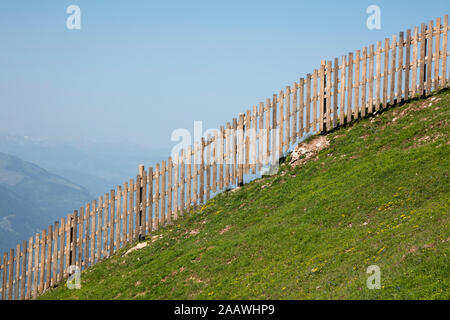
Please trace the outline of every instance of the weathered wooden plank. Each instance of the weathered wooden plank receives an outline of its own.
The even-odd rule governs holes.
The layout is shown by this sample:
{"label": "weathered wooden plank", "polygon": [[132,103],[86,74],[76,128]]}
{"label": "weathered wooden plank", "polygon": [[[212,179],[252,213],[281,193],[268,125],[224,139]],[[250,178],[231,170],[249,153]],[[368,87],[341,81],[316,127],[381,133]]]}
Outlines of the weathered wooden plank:
{"label": "weathered wooden plank", "polygon": [[109,245],[108,241],[109,237],[109,229],[110,223],[109,225],[110,207],[110,202],[109,193],[106,193],[104,199],[103,208],[104,206],[104,214],[103,212],[104,217],[103,230],[102,249],[102,253],[103,257],[108,257],[109,249]]}
{"label": "weathered wooden plank", "polygon": [[408,99],[410,96],[410,77],[411,61],[410,63],[411,55],[411,40],[412,42],[411,35],[411,31],[412,30],[408,29],[406,34],[405,53],[405,64],[404,68],[405,72],[404,87],[403,91],[404,99]]}
{"label": "weathered wooden plank", "polygon": [[341,75],[341,79],[340,84],[341,82],[340,91],[340,103],[339,118],[339,122],[340,126],[344,125],[345,121],[345,106],[346,86],[346,78],[347,64],[346,62],[347,58],[346,56],[342,56]]}
{"label": "weathered wooden plank", "polygon": [[47,254],[45,268],[45,277],[44,290],[45,290],[50,287],[51,279],[51,269],[53,261],[52,262],[52,257],[53,237],[53,227],[51,224],[48,228],[48,232],[46,241],[47,243]]}
{"label": "weathered wooden plank", "polygon": [[[20,269],[20,293],[18,292],[17,291],[18,297],[17,299],[24,300],[25,298],[26,281],[27,267],[27,257],[28,247],[27,242],[28,241],[24,240],[22,246],[21,257],[22,257]],[[18,268],[17,271],[18,273]]]}
{"label": "weathered wooden plank", "polygon": [[161,188],[160,192],[161,204],[160,202],[161,208],[161,212],[160,225],[165,227],[167,218],[166,215],[166,175],[167,173],[166,160],[162,160],[161,167]]}
{"label": "weathered wooden plank", "polygon": [[381,54],[382,52],[381,41],[377,41],[376,61],[376,88],[375,107],[375,111],[377,111],[380,109],[381,99]]}
{"label": "weathered wooden plank", "polygon": [[185,161],[186,155],[184,150],[183,148],[180,152],[180,211],[180,215],[183,215],[186,209],[185,196],[186,185],[185,170]]}
{"label": "weathered wooden plank", "polygon": [[339,72],[339,59],[335,57],[334,62],[334,67],[333,74],[334,72],[333,79],[333,90],[334,88],[333,97],[333,128],[336,128],[337,124],[338,116],[338,105],[339,85],[339,78],[338,80]]}
{"label": "weathered wooden plank", "polygon": [[314,134],[317,131],[318,118],[317,111],[318,89],[318,84],[319,72],[317,69],[314,69],[313,74],[313,93],[312,102],[313,108],[312,112],[313,118],[312,126]]}
{"label": "weathered wooden plank", "polygon": [[77,265],[80,269],[81,271],[82,265],[83,255],[82,257],[83,252],[84,236],[83,238],[84,224],[84,208],[80,207],[79,215],[78,220],[78,232],[79,236],[77,242]]}
{"label": "weathered wooden plank", "polygon": [[305,79],[300,77],[299,82],[299,129],[297,133],[297,137],[299,138],[303,137],[305,125],[304,126],[305,110],[305,102],[304,98],[305,94],[304,95]]}
{"label": "weathered wooden plank", "polygon": [[[199,165],[198,167],[199,161],[199,145],[198,141],[194,142],[193,163],[193,202],[195,206],[198,204],[199,194]],[[226,169],[227,178],[224,180],[229,182],[229,167],[228,170]]]}
{"label": "weathered wooden plank", "polygon": [[244,159],[245,163],[244,166],[244,170],[245,174],[249,174],[250,162],[250,157],[249,159],[250,153],[250,130],[251,118],[251,114],[250,110],[247,110],[245,115],[244,116],[244,127],[243,125],[244,140],[245,146],[244,144],[245,151],[245,155]]}
{"label": "weathered wooden plank", "polygon": [[20,269],[21,263],[20,265],[21,253],[21,248],[20,244],[17,244],[16,247],[15,266],[14,279],[13,284],[14,282],[14,300],[18,300],[19,296],[19,291],[20,273]]}
{"label": "weathered wooden plank", "polygon": [[33,280],[33,284],[32,295],[34,299],[37,295],[38,291],[39,277],[39,263],[40,243],[41,243],[40,239],[40,235],[38,232],[35,236],[35,242],[34,247],[35,245],[34,256],[34,265]]}
{"label": "weathered wooden plank", "polygon": [[[172,180],[173,172],[172,173],[173,166],[173,162],[171,157],[170,156],[168,157],[167,172],[167,223],[170,224],[172,223],[172,196],[173,184]],[[190,199],[191,173],[190,162],[191,152],[190,147],[189,145],[188,152],[189,157],[188,170],[188,204],[190,204]]]}
{"label": "weathered wooden plank", "polygon": [[[186,187],[186,198],[187,208],[189,212],[190,208],[192,201],[191,196],[192,190],[191,192],[192,186],[192,166],[191,162],[192,156],[192,150],[190,144],[188,147],[187,145],[186,157],[186,161],[185,159],[186,165],[186,182],[187,180]],[[171,184],[169,181],[168,183],[169,187]],[[170,172],[169,177],[171,174]]]}
{"label": "weathered wooden plank", "polygon": [[[151,233],[153,229],[153,205],[154,201],[153,186],[153,180],[154,174],[153,169],[151,166],[149,169],[147,178],[148,182],[148,216],[147,229],[147,233]],[[175,208],[175,212],[177,212],[177,208]],[[123,206],[126,206],[125,202]]]}
{"label": "weathered wooden plank", "polygon": [[[66,236],[65,238],[66,228],[66,222],[65,218],[61,218],[60,226],[59,231],[60,240],[59,253],[59,266],[58,281],[60,281],[64,278],[65,274],[65,251],[66,245],[65,247],[65,242]],[[36,244],[38,242],[35,242],[35,246]]]}
{"label": "weathered wooden plank", "polygon": [[397,85],[396,102],[398,102],[402,101],[403,94],[402,90],[403,86],[403,61],[404,57],[403,55],[404,49],[403,51],[404,45],[404,34],[405,33],[401,32],[399,34],[399,38],[397,43],[398,49],[398,66],[397,71],[398,69],[397,81]]}
{"label": "weathered wooden plank", "polygon": [[[115,222],[116,220],[115,240],[115,244],[116,250],[118,250],[122,247],[121,244],[121,228],[123,227],[122,210],[122,200],[121,202],[122,196],[122,188],[121,186],[117,186],[117,195],[116,193],[117,208]],[[86,233],[86,240],[88,236],[88,233]],[[87,223],[86,228],[90,228],[89,227]]]}
{"label": "weathered wooden plank", "polygon": [[8,262],[8,275],[7,294],[8,300],[12,300],[13,296],[13,286],[14,272],[13,274],[15,256],[14,253],[14,248],[11,248],[10,250]]}
{"label": "weathered wooden plank", "polygon": [[[29,300],[32,296],[32,282],[33,262],[33,256],[34,242],[33,244],[34,238],[30,237],[28,241],[27,256],[28,254],[27,263],[27,273],[26,286],[25,299]],[[3,276],[3,280],[5,280],[4,274]]]}
{"label": "weathered wooden plank", "polygon": [[392,44],[391,48],[392,50],[390,68],[390,88],[389,101],[391,105],[394,104],[395,96],[395,89],[396,69],[396,58],[397,44],[397,40],[396,35],[393,35],[392,40]]}
{"label": "weathered wooden plank", "polygon": [[383,97],[382,104],[383,108],[387,108],[388,94],[388,82],[389,62],[390,40],[389,38],[385,38],[384,55],[384,62],[383,83]]}
{"label": "weathered wooden plank", "polygon": [[347,123],[350,123],[352,119],[352,106],[353,98],[352,100],[353,86],[353,53],[349,53],[348,56],[348,72],[347,99],[347,117],[346,119]]}
{"label": "weathered wooden plank", "polygon": [[429,21],[429,22],[426,39],[427,46],[426,51],[426,92],[428,95],[431,91],[432,85],[432,69],[433,47],[433,27],[434,23],[433,20]]}
{"label": "weathered wooden plank", "polygon": [[53,236],[53,247],[52,268],[52,275],[51,279],[50,284],[51,287],[55,286],[58,280],[57,276],[58,268],[58,259],[59,245],[58,247],[59,240],[59,236],[60,232],[59,227],[59,223],[57,220],[54,225]]}
{"label": "weathered wooden plank", "polygon": [[265,149],[264,164],[266,165],[269,163],[270,159],[270,131],[271,133],[270,126],[270,111],[271,103],[270,98],[267,98],[266,100],[264,113],[265,111],[265,123],[266,129],[265,133],[266,137],[266,144]]}
{"label": "weathered wooden plank", "polygon": [[417,77],[417,73],[419,66],[418,67],[419,60],[418,62],[419,52],[419,45],[418,47],[419,41],[419,34],[418,27],[414,28],[413,44],[413,48],[412,69],[412,82],[411,86],[412,96],[416,96],[418,94]]}
{"label": "weathered wooden plank", "polygon": [[325,77],[325,60],[321,60],[321,65],[319,71],[320,84],[319,93],[319,104],[318,123],[318,127],[320,132],[324,132],[324,116],[325,102],[324,104],[325,98],[325,93],[326,87],[325,89],[326,84]]}
{"label": "weathered wooden plank", "polygon": [[332,86],[332,65],[331,61],[327,61],[326,72],[326,91],[325,112],[325,120],[326,130],[329,131],[331,130],[331,106]]}
{"label": "weathered wooden plank", "polygon": [[[201,138],[200,149],[200,175],[199,180],[200,178],[199,185],[199,203],[202,204],[204,203],[204,176],[205,166],[204,162],[205,154],[205,144],[204,137]],[[183,188],[184,181],[184,177],[183,175],[182,182],[182,186]],[[184,194],[184,188],[183,190],[182,194],[183,192]],[[182,196],[183,198],[183,193]]]}
{"label": "weathered wooden plank", "polygon": [[159,226],[160,222],[159,215],[160,209],[159,211],[160,205],[159,207],[160,191],[160,165],[158,162],[155,166],[155,185],[154,204],[154,219],[153,230],[159,230]]}
{"label": "weathered wooden plank", "polygon": [[238,147],[239,145],[238,152],[238,184],[240,187],[243,183],[244,167],[244,120],[244,115],[242,112],[239,117],[238,130],[239,138]]}
{"label": "weathered wooden plank", "polygon": [[312,76],[311,74],[307,74],[306,85],[306,106],[305,104],[306,111],[306,118],[305,120],[306,132],[304,133],[309,134],[311,129],[310,123],[311,125],[311,86]]}
{"label": "weathered wooden plank", "polygon": [[251,143],[250,141],[251,149],[251,168],[252,174],[256,174],[256,170],[257,154],[256,156],[257,144],[256,136],[257,130],[256,132],[257,124],[257,114],[258,116],[256,104],[253,108],[251,125],[250,133],[250,137]]}
{"label": "weathered wooden plank", "polygon": [[295,143],[298,132],[297,130],[298,114],[297,116],[298,110],[298,85],[295,81],[293,85],[293,90],[292,115],[292,130],[291,134],[290,143],[293,144]]}
{"label": "weathered wooden plank", "polygon": [[361,78],[362,76],[361,82],[362,86],[361,87],[361,117],[365,118],[366,114],[367,103],[366,99],[367,85],[367,47],[364,47],[362,53],[362,65]]}
{"label": "weathered wooden plank", "polygon": [[436,28],[435,39],[435,43],[434,64],[434,73],[433,86],[434,90],[438,90],[440,87],[439,81],[439,77],[440,71],[439,73],[440,61],[440,47],[441,19],[438,17],[436,20],[436,25],[435,30]]}
{"label": "weathered wooden plank", "polygon": [[44,284],[45,278],[45,268],[46,262],[45,264],[46,254],[46,250],[47,234],[47,230],[43,228],[41,236],[41,249],[40,253],[39,274],[39,286],[38,293],[42,293],[43,292],[45,283]]}
{"label": "weathered wooden plank", "polygon": [[355,54],[355,63],[354,84],[354,98],[353,113],[354,119],[358,119],[359,117],[359,109],[360,87],[360,50],[357,50]]}
{"label": "weathered wooden plank", "polygon": [[224,186],[224,158],[225,130],[224,126],[220,126],[219,137],[219,145],[218,143],[219,148],[218,152],[219,166],[219,190],[223,190]]}
{"label": "weathered wooden plank", "polygon": [[290,115],[291,111],[290,110],[290,103],[291,87],[287,85],[285,93],[285,131],[284,144],[283,142],[284,148],[284,152],[288,152],[290,145],[290,121],[291,123]]}
{"label": "weathered wooden plank", "polygon": [[419,71],[420,69],[419,77],[418,94],[423,95],[421,96],[425,95],[425,87],[424,85],[426,73],[426,67],[425,63],[426,53],[426,28],[427,28],[425,24],[421,24],[420,45],[420,50]]}
{"label": "weathered wooden plank", "polygon": [[7,272],[8,258],[8,254],[6,253],[5,252],[3,256],[2,275],[2,300],[7,300]]}
{"label": "weathered wooden plank", "polygon": [[369,50],[369,77],[368,82],[369,80],[368,103],[368,113],[371,114],[373,113],[374,101],[373,93],[374,91],[374,58],[375,54],[374,45],[370,45]]}
{"label": "weathered wooden plank", "polygon": [[112,256],[115,251],[115,244],[114,240],[115,236],[115,229],[116,221],[115,223],[116,216],[116,212],[115,208],[116,204],[115,191],[116,190],[112,189],[110,191],[110,209],[109,230],[109,256]]}
{"label": "weathered wooden plank", "polygon": [[[98,201],[98,213],[97,218],[98,216],[97,223],[97,252],[96,257],[97,261],[100,261],[102,257],[102,244],[103,218],[103,200],[102,196],[99,196]],[[129,184],[132,185],[132,183]]]}
{"label": "weathered wooden plank", "polygon": [[444,23],[442,31],[442,52],[441,56],[442,62],[442,70],[441,83],[441,87],[445,87],[447,83],[447,59],[448,31],[448,15],[444,15]]}

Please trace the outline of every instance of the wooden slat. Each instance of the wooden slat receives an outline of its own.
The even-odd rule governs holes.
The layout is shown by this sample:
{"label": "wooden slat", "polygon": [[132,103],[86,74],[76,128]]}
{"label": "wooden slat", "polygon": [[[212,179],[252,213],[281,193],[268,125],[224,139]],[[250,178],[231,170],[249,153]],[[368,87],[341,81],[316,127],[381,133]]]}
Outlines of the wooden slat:
{"label": "wooden slat", "polygon": [[[153,184],[153,178],[154,174],[152,166],[151,168],[149,168],[147,179],[148,181],[148,218],[147,229],[147,233],[151,233],[153,229],[153,205],[154,201]],[[126,203],[124,203],[124,206],[126,206]],[[175,213],[177,209],[176,207],[175,211]]]}
{"label": "wooden slat", "polygon": [[440,87],[439,81],[439,77],[440,71],[439,73],[440,59],[440,41],[441,19],[438,17],[436,20],[436,25],[435,29],[436,29],[435,37],[435,41],[434,66],[434,73],[433,86],[434,90],[438,90]]}
{"label": "wooden slat", "polygon": [[53,261],[52,262],[52,257],[53,237],[53,227],[51,224],[48,228],[48,232],[46,242],[47,240],[47,254],[45,268],[45,277],[44,290],[45,290],[50,287],[51,279],[51,269]]}
{"label": "wooden slat", "polygon": [[79,234],[77,242],[77,265],[80,269],[81,271],[82,265],[83,255],[82,257],[83,252],[84,236],[83,238],[84,224],[84,208],[80,207],[79,215],[78,220],[78,234]]}
{"label": "wooden slat", "polygon": [[141,179],[142,185],[142,200],[141,198],[142,206],[142,218],[141,231],[142,237],[145,237],[147,228],[147,205],[148,201],[147,196],[147,173],[144,168],[142,175],[142,181]]}
{"label": "wooden slat", "polygon": [[[197,205],[199,196],[199,190],[198,186],[199,178],[199,172],[198,168],[199,158],[199,145],[198,140],[194,142],[193,163],[193,188],[192,193],[193,201],[194,205]],[[229,177],[225,179],[229,179]]]}
{"label": "wooden slat", "polygon": [[352,119],[352,106],[353,80],[353,53],[349,53],[348,58],[348,72],[347,99],[347,117],[346,119],[347,123],[350,123]]}
{"label": "wooden slat", "polygon": [[186,188],[185,167],[185,160],[186,156],[184,150],[181,150],[180,153],[180,211],[180,215],[183,215],[185,211],[185,193]]}
{"label": "wooden slat", "polygon": [[279,109],[278,114],[279,112],[278,127],[279,128],[278,135],[278,141],[277,139],[278,145],[277,143],[278,149],[278,154],[275,160],[278,161],[278,158],[282,156],[283,154],[283,148],[284,122],[284,99],[285,93],[281,90],[278,97],[278,105]]}
{"label": "wooden slat", "polygon": [[327,61],[326,72],[326,95],[325,114],[325,118],[326,130],[329,131],[331,130],[331,106],[332,88],[332,84],[331,86],[332,80],[332,65],[331,61]]}
{"label": "wooden slat", "polygon": [[355,54],[355,63],[354,84],[354,94],[353,113],[354,119],[358,119],[360,110],[359,106],[359,102],[360,94],[359,95],[360,89],[360,50],[357,50]]}
{"label": "wooden slat", "polygon": [[[191,196],[192,190],[191,192],[192,186],[192,166],[191,162],[192,156],[192,150],[190,144],[187,148],[186,155],[186,174],[185,172],[187,184],[186,185],[186,200],[188,212],[190,208],[192,201]],[[168,182],[169,187],[171,184],[171,182]],[[171,174],[172,173],[169,173],[169,178]]]}
{"label": "wooden slat", "polygon": [[290,143],[293,144],[295,143],[298,132],[297,130],[298,114],[297,116],[298,110],[298,84],[294,81],[293,88],[293,93],[292,112],[292,131],[291,136]]}
{"label": "wooden slat", "polygon": [[14,268],[14,259],[15,261],[14,249],[12,248],[11,247],[8,262],[8,277],[7,294],[8,300],[12,300],[13,296],[13,286],[14,272],[13,274]]}
{"label": "wooden slat", "polygon": [[406,34],[405,55],[405,67],[404,65],[405,71],[405,76],[403,94],[404,94],[404,98],[407,99],[410,97],[410,71],[411,65],[410,61],[411,49],[411,31],[412,30],[408,29]]}
{"label": "wooden slat", "polygon": [[381,54],[382,50],[381,41],[377,41],[376,61],[376,86],[375,107],[375,111],[377,111],[380,109],[381,99]]}
{"label": "wooden slat", "polygon": [[158,162],[155,166],[155,191],[154,198],[153,203],[154,201],[154,213],[153,230],[158,230],[160,222],[159,217],[159,211],[160,205],[159,207],[160,191],[160,177],[159,179],[160,173],[160,165]]}
{"label": "wooden slat", "polygon": [[241,113],[239,117],[238,130],[239,137],[238,148],[238,184],[240,187],[243,183],[244,165],[244,127],[244,114]]}
{"label": "wooden slat", "polygon": [[223,191],[224,185],[224,146],[225,142],[224,138],[225,130],[224,126],[220,126],[219,143],[219,151],[218,158],[220,159],[219,168],[219,189]]}
{"label": "wooden slat", "polygon": [[266,143],[265,154],[264,159],[265,157],[264,164],[266,165],[269,163],[270,159],[270,111],[271,103],[270,98],[267,98],[266,100],[264,112],[265,112],[265,118],[266,132],[265,130],[266,138]]}
{"label": "wooden slat", "polygon": [[397,43],[398,49],[398,66],[397,71],[398,69],[397,82],[397,86],[396,101],[398,102],[402,101],[402,97],[403,93],[402,94],[403,82],[403,61],[404,57],[403,55],[404,49],[403,51],[404,45],[404,34],[405,33],[401,32],[399,34],[399,38]]}
{"label": "wooden slat", "polygon": [[[102,196],[99,196],[98,201],[98,213],[97,218],[98,216],[97,223],[97,250],[96,257],[97,261],[100,261],[102,257],[102,242],[103,236],[102,238],[103,224],[103,200]],[[130,183],[130,189],[133,184],[131,178]]]}
{"label": "wooden slat", "polygon": [[59,231],[60,242],[59,249],[59,265],[58,282],[62,280],[64,278],[65,274],[65,240],[66,222],[65,218],[61,218],[60,226]]}
{"label": "wooden slat", "polygon": [[206,191],[206,200],[207,202],[210,198],[211,184],[211,136],[209,133],[207,136],[206,155],[206,159],[205,163],[206,165],[206,183],[205,187]]}
{"label": "wooden slat", "polygon": [[[172,181],[173,171],[172,173],[173,166],[173,162],[171,157],[169,155],[168,160],[168,165],[167,163],[168,168],[167,172],[168,176],[167,181],[167,223],[170,224],[172,223],[172,191],[173,185]],[[190,204],[190,191],[191,179],[190,160],[189,162],[188,169],[189,167],[188,176],[188,204]],[[190,159],[191,151],[189,145],[188,151],[189,157],[189,161]]]}
{"label": "wooden slat", "polygon": [[420,46],[420,50],[419,71],[420,69],[419,77],[418,94],[423,95],[425,94],[425,89],[424,85],[425,77],[425,72],[426,72],[425,68],[426,42],[426,25],[422,23],[421,27],[420,40],[421,45]]}
{"label": "wooden slat", "polygon": [[212,191],[214,194],[217,190],[217,182],[218,184],[217,175],[217,157],[218,137],[218,132],[214,131],[213,135],[212,150]]}
{"label": "wooden slat", "polygon": [[336,128],[337,124],[338,116],[338,105],[339,85],[339,77],[338,79],[339,73],[339,59],[335,57],[334,62],[334,67],[333,74],[334,72],[333,79],[333,128]]}
{"label": "wooden slat", "polygon": [[[121,186],[117,186],[117,192],[116,196],[117,206],[116,216],[115,220],[116,220],[115,241],[116,250],[118,250],[122,247],[121,244],[121,228],[123,227],[122,210],[122,188]],[[88,231],[89,227],[89,220],[86,221],[86,225],[87,231]],[[88,234],[88,232],[86,234],[86,240],[87,242],[89,232]]]}
{"label": "wooden slat", "polygon": [[432,85],[432,72],[433,44],[433,27],[434,23],[433,20],[429,21],[429,22],[427,34],[427,39],[426,60],[426,92],[428,95],[431,91]]}
{"label": "wooden slat", "polygon": [[384,55],[384,62],[383,83],[383,97],[382,104],[383,108],[387,108],[388,94],[388,82],[389,62],[389,56],[390,40],[389,38],[385,38]]}
{"label": "wooden slat", "polygon": [[114,246],[115,226],[115,213],[116,215],[115,207],[116,203],[115,194],[115,190],[111,188],[110,193],[110,197],[111,195],[110,202],[110,209],[109,230],[109,256],[113,255],[115,251]]}
{"label": "wooden slat", "polygon": [[26,288],[25,299],[29,300],[32,296],[32,282],[33,262],[33,256],[34,242],[33,244],[34,238],[30,237],[28,241],[27,256],[28,256],[27,261],[27,273]]}
{"label": "wooden slat", "polygon": [[34,254],[34,261],[33,278],[33,282],[32,297],[34,298],[37,296],[39,280],[39,267],[40,239],[40,235],[38,232],[35,236],[35,240],[34,247],[35,247]]}
{"label": "wooden slat", "polygon": [[257,144],[256,136],[257,130],[257,114],[258,116],[256,104],[253,108],[252,118],[251,125],[250,134],[251,144],[250,142],[251,148],[251,157],[252,161],[251,162],[251,166],[252,174],[256,174],[256,168],[257,156],[256,158]]}
{"label": "wooden slat", "polygon": [[104,206],[104,213],[103,211],[104,219],[103,230],[102,249],[102,253],[103,257],[108,257],[109,249],[108,238],[109,240],[109,229],[110,223],[109,225],[110,209],[110,202],[109,193],[106,193],[104,199],[103,208]]}
{"label": "wooden slat", "polygon": [[20,282],[20,292],[19,299],[24,301],[25,297],[26,284],[27,258],[28,246],[26,240],[24,240],[22,246],[22,250],[21,255],[22,257],[20,271],[21,269]]}
{"label": "wooden slat", "polygon": [[415,96],[418,94],[417,78],[417,74],[419,66],[419,60],[418,62],[419,52],[419,34],[418,27],[414,27],[413,48],[412,69],[412,82],[411,87],[412,95]]}
{"label": "wooden slat", "polygon": [[47,230],[43,228],[41,236],[41,249],[40,253],[39,274],[39,287],[38,292],[41,293],[43,292],[44,288],[45,267],[46,251],[47,234]]}
{"label": "wooden slat", "polygon": [[3,256],[2,275],[2,300],[7,300],[7,272],[8,254],[6,253],[5,252]]}
{"label": "wooden slat", "polygon": [[290,116],[290,112],[291,114],[290,107],[290,103],[291,87],[287,85],[285,95],[285,127],[284,148],[284,152],[287,152],[290,146],[290,129],[291,131],[290,124],[291,121]]}
{"label": "wooden slat", "polygon": [[441,56],[442,62],[442,70],[441,83],[441,87],[445,87],[447,83],[447,54],[448,34],[448,15],[444,15],[444,23],[442,31],[443,35],[442,42],[442,52]]}
{"label": "wooden slat", "polygon": [[160,225],[165,227],[166,223],[166,176],[167,172],[166,161],[162,159],[161,168],[161,187],[160,192],[161,204],[160,202],[161,208],[161,212]]}
{"label": "wooden slat", "polygon": [[341,82],[340,91],[340,102],[339,119],[339,123],[341,126],[344,125],[345,121],[345,106],[346,86],[346,78],[347,64],[346,62],[347,58],[346,56],[342,56],[341,75],[341,79],[340,84]]}
{"label": "wooden slat", "polygon": [[20,244],[17,244],[16,247],[15,264],[14,281],[13,279],[14,287],[14,295],[13,293],[14,298],[12,299],[17,300],[18,300],[19,296],[19,291],[20,271],[20,266],[21,248]]}
{"label": "wooden slat", "polygon": [[142,202],[141,195],[142,197],[141,190],[141,182],[142,178],[141,176],[142,172],[144,169],[142,165],[141,165],[139,169],[139,173],[136,177],[135,184],[135,207],[134,218],[135,222],[134,229],[134,234],[133,241],[138,241],[138,240],[141,235],[141,200]]}
{"label": "wooden slat", "polygon": [[247,110],[245,115],[244,118],[244,128],[243,126],[244,134],[244,141],[245,145],[244,146],[245,150],[245,154],[244,161],[245,161],[244,170],[245,174],[249,174],[250,164],[250,132],[251,118],[251,114],[250,110]]}
{"label": "wooden slat", "polygon": [[320,89],[319,96],[319,112],[318,117],[319,131],[322,132],[324,131],[324,112],[325,106],[324,102],[325,98],[325,87],[326,83],[325,78],[325,60],[321,60],[321,65],[319,70],[320,86],[319,91]]}
{"label": "wooden slat", "polygon": [[361,78],[362,76],[361,82],[362,86],[361,87],[361,117],[365,118],[366,114],[366,109],[367,107],[366,102],[367,104],[366,98],[367,98],[366,94],[367,90],[367,47],[364,47],[362,53],[362,67]]}
{"label": "wooden slat", "polygon": [[369,76],[368,83],[369,81],[368,96],[368,113],[371,114],[373,113],[374,101],[373,92],[374,94],[374,60],[375,54],[374,45],[370,45],[369,50]]}
{"label": "wooden slat", "polygon": [[394,104],[395,96],[395,89],[396,69],[396,56],[397,40],[396,35],[393,35],[392,40],[392,47],[391,45],[392,50],[390,68],[390,92],[389,96],[390,104],[392,105]]}
{"label": "wooden slat", "polygon": [[[200,168],[199,173],[200,175],[199,180],[200,178],[199,185],[199,203],[202,204],[204,203],[204,168],[205,170],[204,164],[205,142],[203,137],[201,138],[200,151]],[[182,179],[182,187],[183,189],[184,181],[184,176]],[[182,196],[183,198],[183,193]]]}
{"label": "wooden slat", "polygon": [[58,270],[58,266],[59,240],[60,231],[59,228],[59,223],[57,220],[54,224],[53,239],[53,248],[52,269],[52,276],[50,284],[51,287],[55,286],[58,280],[57,275]]}
{"label": "wooden slat", "polygon": [[317,111],[317,107],[318,93],[317,95],[318,87],[318,83],[319,73],[317,69],[316,68],[313,72],[313,86],[312,105],[313,111],[312,109],[313,120],[312,125],[314,134],[316,131],[317,133],[317,126],[318,120]]}
{"label": "wooden slat", "polygon": [[298,105],[299,119],[298,130],[296,134],[298,139],[299,138],[303,137],[304,132],[305,128],[304,124],[305,114],[305,103],[304,99],[305,95],[305,88],[304,90],[305,84],[305,79],[300,77],[299,81],[299,85],[298,83],[299,89]]}
{"label": "wooden slat", "polygon": [[305,106],[306,110],[306,118],[305,120],[306,134],[309,134],[310,132],[311,126],[310,128],[311,118],[311,79],[312,75],[311,74],[307,74],[306,85],[306,102]]}

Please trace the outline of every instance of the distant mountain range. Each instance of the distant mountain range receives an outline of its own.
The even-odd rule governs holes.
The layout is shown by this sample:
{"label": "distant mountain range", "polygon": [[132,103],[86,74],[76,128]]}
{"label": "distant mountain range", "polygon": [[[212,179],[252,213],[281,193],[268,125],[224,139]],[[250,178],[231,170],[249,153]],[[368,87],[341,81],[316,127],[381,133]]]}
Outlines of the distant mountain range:
{"label": "distant mountain range", "polygon": [[0,152],[0,250],[5,251],[40,231],[61,218],[91,201],[93,197],[87,189],[55,174],[51,173],[32,163],[24,161],[17,157]]}

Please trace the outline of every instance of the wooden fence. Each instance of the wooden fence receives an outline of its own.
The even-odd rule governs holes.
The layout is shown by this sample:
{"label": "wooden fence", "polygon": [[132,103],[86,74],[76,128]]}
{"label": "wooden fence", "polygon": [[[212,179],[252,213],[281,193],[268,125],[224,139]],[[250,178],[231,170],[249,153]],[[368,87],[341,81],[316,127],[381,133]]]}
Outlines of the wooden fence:
{"label": "wooden fence", "polygon": [[330,130],[360,117],[364,117],[408,98],[427,94],[434,90],[448,86],[448,14],[443,18],[414,28],[384,41],[330,61],[322,61],[321,66],[291,86],[228,122],[213,134],[186,148],[147,171],[141,165],[136,179],[132,179],[58,221],[0,257],[0,291],[2,300],[19,299],[32,299],[69,276],[68,266],[74,266],[85,269],[114,253],[128,244],[140,240],[146,235],[170,223],[194,206],[204,203],[215,193],[235,185],[241,185],[245,175],[254,174],[264,166],[277,163],[279,157],[306,135]]}

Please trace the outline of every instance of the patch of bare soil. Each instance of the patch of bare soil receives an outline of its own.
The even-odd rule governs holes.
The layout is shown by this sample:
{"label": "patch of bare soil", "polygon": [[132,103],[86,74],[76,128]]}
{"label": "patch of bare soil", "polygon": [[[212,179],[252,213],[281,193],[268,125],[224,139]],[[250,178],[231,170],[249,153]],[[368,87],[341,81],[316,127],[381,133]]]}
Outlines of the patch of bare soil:
{"label": "patch of bare soil", "polygon": [[310,159],[315,158],[322,149],[326,148],[331,144],[327,136],[319,136],[311,140],[300,144],[299,144],[291,154],[291,158],[290,165],[293,167],[302,165]]}

